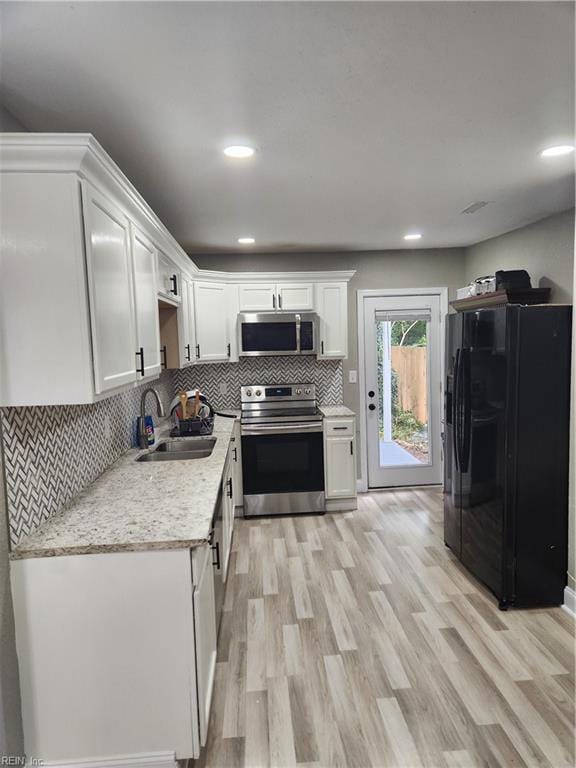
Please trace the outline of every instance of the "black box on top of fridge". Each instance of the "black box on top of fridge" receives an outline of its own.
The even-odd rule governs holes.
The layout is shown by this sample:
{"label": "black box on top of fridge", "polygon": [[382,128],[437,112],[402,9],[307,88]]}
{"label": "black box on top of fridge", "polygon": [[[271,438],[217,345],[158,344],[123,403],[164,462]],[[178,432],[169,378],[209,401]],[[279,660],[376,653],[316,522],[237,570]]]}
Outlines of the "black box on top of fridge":
{"label": "black box on top of fridge", "polygon": [[444,445],[444,541],[464,565],[498,597],[500,608],[562,604],[567,571],[570,402],[571,306],[547,305],[525,306],[510,305],[455,313],[447,316]]}

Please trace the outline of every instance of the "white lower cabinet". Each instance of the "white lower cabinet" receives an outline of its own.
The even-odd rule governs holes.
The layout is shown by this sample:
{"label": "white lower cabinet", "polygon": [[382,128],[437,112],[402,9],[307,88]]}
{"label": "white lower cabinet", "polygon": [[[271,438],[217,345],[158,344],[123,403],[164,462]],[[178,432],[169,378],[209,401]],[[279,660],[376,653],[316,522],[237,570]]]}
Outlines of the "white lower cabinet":
{"label": "white lower cabinet", "polygon": [[194,585],[193,598],[195,639],[199,734],[200,746],[204,747],[206,743],[215,673],[217,652],[217,631],[215,609],[214,580],[212,562],[211,549],[205,546],[192,550],[192,573]]}
{"label": "white lower cabinet", "polygon": [[327,510],[340,510],[355,509],[357,505],[355,439],[355,419],[348,417],[335,417],[324,420],[325,493]]}
{"label": "white lower cabinet", "polygon": [[[197,758],[200,751],[200,718],[204,723],[209,707],[215,657],[215,628],[209,606],[212,574],[210,546],[204,545],[191,555],[188,549],[30,558],[11,562],[11,576],[19,665],[25,752],[46,762],[79,764],[87,761],[175,752],[177,759]],[[209,566],[194,571],[204,552]]]}
{"label": "white lower cabinet", "polygon": [[231,447],[229,451],[223,475],[222,484],[222,502],[223,548],[222,575],[223,581],[226,581],[230,556],[234,525],[234,471],[233,448]]}

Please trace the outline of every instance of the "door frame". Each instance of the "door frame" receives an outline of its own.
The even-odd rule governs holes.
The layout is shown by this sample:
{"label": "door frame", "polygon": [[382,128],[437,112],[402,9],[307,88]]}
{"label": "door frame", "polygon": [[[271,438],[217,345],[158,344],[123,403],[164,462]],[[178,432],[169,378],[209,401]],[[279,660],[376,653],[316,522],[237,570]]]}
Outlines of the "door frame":
{"label": "door frame", "polygon": [[[363,492],[368,492],[368,465],[366,403],[365,341],[364,322],[365,307],[364,302],[366,298],[388,298],[410,296],[439,296],[440,308],[440,393],[441,403],[439,428],[443,427],[444,378],[443,373],[445,366],[445,334],[446,316],[448,312],[448,287],[431,287],[430,288],[382,289],[357,289],[358,364],[359,398],[360,409],[359,418],[360,444],[360,464],[361,474],[358,484],[358,491]],[[441,454],[441,469],[443,473],[443,458]]]}

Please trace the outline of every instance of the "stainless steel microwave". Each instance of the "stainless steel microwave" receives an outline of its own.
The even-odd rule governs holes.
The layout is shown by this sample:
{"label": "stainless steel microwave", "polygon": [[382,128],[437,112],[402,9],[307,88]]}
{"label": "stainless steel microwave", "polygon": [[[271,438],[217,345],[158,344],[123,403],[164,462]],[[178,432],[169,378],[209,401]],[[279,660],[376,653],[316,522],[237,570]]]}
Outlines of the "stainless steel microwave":
{"label": "stainless steel microwave", "polygon": [[238,317],[239,355],[245,356],[315,355],[317,351],[319,318],[315,312],[302,312],[300,313],[240,313]]}

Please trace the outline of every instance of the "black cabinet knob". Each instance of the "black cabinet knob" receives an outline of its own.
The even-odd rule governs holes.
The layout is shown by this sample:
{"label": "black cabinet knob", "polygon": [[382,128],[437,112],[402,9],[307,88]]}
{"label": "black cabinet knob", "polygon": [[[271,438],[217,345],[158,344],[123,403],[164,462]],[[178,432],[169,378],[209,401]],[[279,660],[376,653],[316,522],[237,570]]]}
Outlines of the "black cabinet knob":
{"label": "black cabinet knob", "polygon": [[371,399],[372,398],[375,396],[375,392],[372,390],[371,389],[368,393],[368,395]]}
{"label": "black cabinet knob", "polygon": [[370,404],[368,407],[371,411],[375,410],[376,406],[374,404]]}

